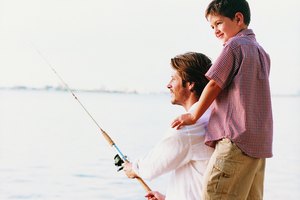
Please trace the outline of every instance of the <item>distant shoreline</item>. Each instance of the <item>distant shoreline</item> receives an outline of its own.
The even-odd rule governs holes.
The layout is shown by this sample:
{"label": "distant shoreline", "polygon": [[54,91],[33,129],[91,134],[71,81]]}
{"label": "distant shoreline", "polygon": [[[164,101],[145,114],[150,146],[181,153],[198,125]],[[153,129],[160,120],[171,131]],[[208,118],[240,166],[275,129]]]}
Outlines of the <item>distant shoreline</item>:
{"label": "distant shoreline", "polygon": [[[120,94],[168,94],[168,92],[139,92],[135,90],[130,91],[130,90],[120,90],[100,89],[75,89],[71,88],[72,93],[73,92],[77,92],[96,93],[101,93]],[[0,87],[0,90],[22,91],[47,91],[52,92],[50,91],[64,92],[68,92],[68,89],[60,86],[49,86],[39,87],[21,86],[14,86],[10,87]],[[299,94],[274,94],[270,94],[274,97],[300,97],[300,91]]]}
{"label": "distant shoreline", "polygon": [[[68,89],[60,86],[55,87],[55,86],[34,87],[25,86],[14,86],[10,87],[0,87],[0,92],[1,90],[14,91],[46,91],[50,92],[54,91],[61,92],[69,92]],[[135,90],[120,90],[102,89],[77,89],[71,88],[71,91],[74,92],[78,92],[97,93],[101,93],[120,94],[143,94],[147,92],[140,92],[139,92]],[[148,92],[150,94],[167,94],[167,92]]]}

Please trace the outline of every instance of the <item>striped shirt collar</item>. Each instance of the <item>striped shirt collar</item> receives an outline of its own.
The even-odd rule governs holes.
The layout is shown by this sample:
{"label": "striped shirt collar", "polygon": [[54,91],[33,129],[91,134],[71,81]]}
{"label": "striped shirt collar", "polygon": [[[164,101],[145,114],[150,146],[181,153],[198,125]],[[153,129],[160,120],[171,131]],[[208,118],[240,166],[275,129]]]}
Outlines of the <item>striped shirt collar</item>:
{"label": "striped shirt collar", "polygon": [[236,35],[231,38],[226,42],[223,44],[224,47],[227,46],[228,43],[233,39],[239,37],[247,36],[253,38],[251,39],[255,40],[255,35],[252,29],[242,29],[241,31],[236,34]]}

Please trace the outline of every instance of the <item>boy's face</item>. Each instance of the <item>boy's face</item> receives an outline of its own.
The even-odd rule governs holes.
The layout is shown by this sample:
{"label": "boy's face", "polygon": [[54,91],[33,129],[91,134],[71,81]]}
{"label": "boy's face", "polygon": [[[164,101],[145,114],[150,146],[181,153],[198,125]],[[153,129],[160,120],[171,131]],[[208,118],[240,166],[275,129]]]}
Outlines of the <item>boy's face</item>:
{"label": "boy's face", "polygon": [[244,28],[246,27],[242,27],[241,20],[243,21],[243,19],[240,19],[238,15],[232,20],[229,18],[224,16],[218,15],[214,15],[210,14],[212,15],[208,15],[207,19],[211,26],[214,31],[215,35],[223,44],[227,42],[230,38],[234,36]]}

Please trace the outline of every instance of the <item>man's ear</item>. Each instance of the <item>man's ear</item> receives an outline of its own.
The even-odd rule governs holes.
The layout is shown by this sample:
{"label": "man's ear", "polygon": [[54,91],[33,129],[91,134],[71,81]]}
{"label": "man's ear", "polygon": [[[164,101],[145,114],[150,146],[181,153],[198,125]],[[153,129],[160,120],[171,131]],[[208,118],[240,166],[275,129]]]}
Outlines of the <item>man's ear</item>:
{"label": "man's ear", "polygon": [[193,82],[188,82],[189,85],[188,86],[190,91],[193,92],[194,90],[195,83]]}
{"label": "man's ear", "polygon": [[244,23],[244,17],[242,13],[241,12],[237,12],[235,15],[235,20],[237,21],[238,25],[243,25]]}

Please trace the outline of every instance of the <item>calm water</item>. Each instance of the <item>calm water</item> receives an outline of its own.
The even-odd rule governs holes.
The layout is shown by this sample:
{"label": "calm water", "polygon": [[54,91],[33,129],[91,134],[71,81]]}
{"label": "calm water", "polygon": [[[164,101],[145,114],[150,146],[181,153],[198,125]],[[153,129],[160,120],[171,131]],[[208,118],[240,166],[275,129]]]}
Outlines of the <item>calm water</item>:
{"label": "calm water", "polygon": [[[44,200],[137,200],[144,199],[144,189],[134,180],[127,179],[122,172],[116,172],[116,168],[113,163],[115,152],[105,141],[95,125],[69,93],[61,92],[7,91],[1,90],[0,95],[0,200],[7,200],[13,199]],[[122,151],[132,159],[145,153],[151,148],[164,133],[173,117],[182,112],[182,108],[169,104],[169,95],[104,94],[92,93],[77,93],[78,97],[91,113],[100,125],[112,138]],[[265,199],[269,200],[280,199],[300,200],[300,158],[298,154],[300,150],[298,143],[300,136],[300,97],[273,97],[275,139],[274,137],[274,157],[267,160],[267,166],[265,186]],[[155,190],[165,191],[167,176],[151,182],[147,181],[150,187]]]}

